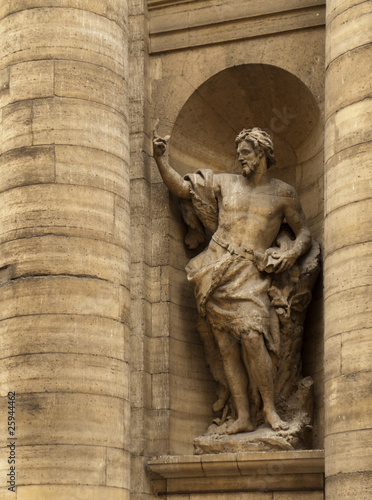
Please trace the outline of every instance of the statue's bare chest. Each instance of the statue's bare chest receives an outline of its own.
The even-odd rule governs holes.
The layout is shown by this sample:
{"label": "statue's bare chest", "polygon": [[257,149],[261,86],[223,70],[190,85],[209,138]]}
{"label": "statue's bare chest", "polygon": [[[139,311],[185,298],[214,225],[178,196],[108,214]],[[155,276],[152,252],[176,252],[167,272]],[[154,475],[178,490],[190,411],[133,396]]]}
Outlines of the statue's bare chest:
{"label": "statue's bare chest", "polygon": [[281,214],[281,201],[279,197],[275,195],[269,187],[265,187],[253,188],[236,183],[230,183],[223,187],[222,185],[219,202],[219,210],[223,212],[224,216],[229,216],[234,217],[239,216],[244,217],[244,215],[250,216],[255,215],[261,219],[266,219],[277,216],[280,211]]}

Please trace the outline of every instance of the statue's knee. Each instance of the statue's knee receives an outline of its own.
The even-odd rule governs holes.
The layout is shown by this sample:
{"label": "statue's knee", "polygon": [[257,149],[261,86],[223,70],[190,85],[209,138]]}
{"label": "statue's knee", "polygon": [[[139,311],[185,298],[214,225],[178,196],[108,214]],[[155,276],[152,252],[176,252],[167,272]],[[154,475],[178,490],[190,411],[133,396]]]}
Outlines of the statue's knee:
{"label": "statue's knee", "polygon": [[238,349],[237,341],[230,335],[223,331],[215,331],[215,338],[217,342],[220,352],[223,357],[230,357],[235,355]]}

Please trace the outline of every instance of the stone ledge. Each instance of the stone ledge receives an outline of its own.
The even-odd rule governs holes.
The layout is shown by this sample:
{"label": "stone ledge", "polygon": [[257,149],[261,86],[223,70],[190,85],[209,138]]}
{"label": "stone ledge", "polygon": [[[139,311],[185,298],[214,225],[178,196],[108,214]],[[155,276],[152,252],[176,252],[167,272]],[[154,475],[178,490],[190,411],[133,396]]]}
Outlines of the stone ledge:
{"label": "stone ledge", "polygon": [[324,450],[299,450],[297,451],[249,452],[208,455],[161,456],[148,459],[148,466],[152,473],[154,479],[166,479],[166,493],[224,492],[267,491],[311,491],[322,490],[324,486]]}

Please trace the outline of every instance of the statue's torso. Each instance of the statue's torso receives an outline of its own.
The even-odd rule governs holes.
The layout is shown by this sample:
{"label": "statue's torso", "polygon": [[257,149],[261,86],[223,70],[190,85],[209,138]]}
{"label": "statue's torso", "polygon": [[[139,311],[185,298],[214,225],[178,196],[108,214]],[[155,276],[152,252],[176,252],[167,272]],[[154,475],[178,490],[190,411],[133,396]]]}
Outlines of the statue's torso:
{"label": "statue's torso", "polygon": [[231,174],[220,174],[215,177],[219,213],[218,226],[216,234],[234,248],[245,248],[260,251],[264,251],[272,245],[277,235],[284,216],[285,197],[282,192],[285,184],[277,180],[270,180],[263,185],[252,187],[244,176]]}

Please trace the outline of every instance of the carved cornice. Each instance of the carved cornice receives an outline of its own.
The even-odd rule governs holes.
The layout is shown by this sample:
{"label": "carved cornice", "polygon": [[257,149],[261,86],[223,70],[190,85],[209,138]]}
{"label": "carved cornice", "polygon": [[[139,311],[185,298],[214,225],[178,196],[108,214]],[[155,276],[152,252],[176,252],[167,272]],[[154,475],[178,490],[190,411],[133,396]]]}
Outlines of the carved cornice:
{"label": "carved cornice", "polygon": [[180,4],[189,3],[195,3],[199,1],[200,0],[147,0],[148,9],[166,7]]}
{"label": "carved cornice", "polygon": [[[244,0],[236,0],[236,8],[232,9],[230,4],[224,4],[217,12],[212,0],[177,1],[161,0],[167,8],[158,9],[154,7],[150,13],[150,44],[152,53],[162,52],[199,46],[226,42],[283,32],[325,26],[325,9],[324,0],[278,0],[267,5],[259,0],[253,0],[248,10]],[[200,4],[200,8],[196,9],[192,4]]]}
{"label": "carved cornice", "polygon": [[[154,484],[159,493],[164,494],[161,488],[165,486],[168,494],[219,492],[278,491],[285,489],[287,491],[322,491],[324,484],[324,450],[298,450],[293,451],[252,452],[193,455],[156,457],[149,459],[148,466],[153,474]],[[157,488],[155,482],[159,479],[165,480],[166,484],[159,482]]]}

